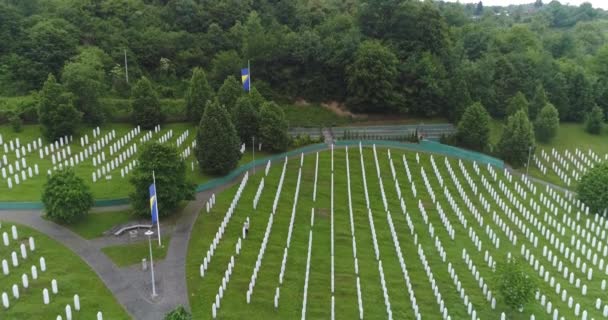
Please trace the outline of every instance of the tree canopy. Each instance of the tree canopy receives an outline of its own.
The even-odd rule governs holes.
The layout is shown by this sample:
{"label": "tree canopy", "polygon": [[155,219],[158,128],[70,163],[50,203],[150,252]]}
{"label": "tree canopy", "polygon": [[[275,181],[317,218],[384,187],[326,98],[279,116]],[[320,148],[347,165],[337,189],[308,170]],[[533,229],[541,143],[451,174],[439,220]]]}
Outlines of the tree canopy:
{"label": "tree canopy", "polygon": [[218,101],[216,100],[207,104],[206,108],[197,130],[195,153],[201,170],[207,174],[221,175],[225,174],[236,167],[241,157],[240,148],[240,140],[230,115],[224,106],[220,105]]}
{"label": "tree canopy", "polygon": [[552,104],[548,103],[540,110],[535,122],[534,126],[536,134],[536,138],[540,141],[544,142],[548,142],[553,139],[556,135],[559,127],[559,116],[558,111]]}
{"label": "tree canopy", "polygon": [[466,109],[459,122],[457,128],[456,137],[458,144],[464,147],[479,151],[485,151],[488,147],[490,135],[490,116],[481,103],[478,102],[471,105]]}
{"label": "tree canopy", "polygon": [[134,86],[132,92],[132,97],[133,123],[136,125],[141,125],[142,128],[147,129],[151,129],[155,126],[162,123],[164,119],[161,109],[159,100],[155,90],[150,82],[146,77],[142,77]]}
{"label": "tree canopy", "polygon": [[213,100],[214,93],[207,80],[206,73],[200,68],[194,68],[186,96],[186,110],[188,119],[194,122],[198,123],[203,115],[207,102]]}
{"label": "tree canopy", "polygon": [[603,214],[604,210],[608,209],[608,162],[604,162],[604,163],[597,165],[585,173],[579,182],[577,188],[577,194],[579,199],[589,207],[591,212]]}
{"label": "tree canopy", "polygon": [[156,142],[148,142],[142,146],[138,156],[138,164],[132,172],[129,181],[132,185],[134,190],[130,195],[131,206],[136,214],[145,217],[151,217],[150,206],[149,187],[153,182],[153,172],[156,182],[156,191],[159,216],[166,216],[171,214],[183,200],[192,200],[194,196],[195,185],[186,180],[186,166],[184,162],[180,157],[179,153],[176,147],[168,144],[163,144]]}
{"label": "tree canopy", "polygon": [[74,222],[88,213],[94,202],[93,196],[90,189],[83,179],[76,175],[72,168],[65,168],[54,172],[48,179],[44,187],[42,195],[42,202],[44,206],[46,216],[56,221],[68,223]]}
{"label": "tree canopy", "polygon": [[532,124],[529,120],[527,115],[524,110],[520,110],[508,118],[507,122],[498,145],[498,149],[499,153],[504,160],[513,166],[518,167],[526,164],[529,154],[534,147],[535,143],[535,137]]}
{"label": "tree canopy", "polygon": [[38,110],[38,116],[42,131],[45,137],[50,141],[54,141],[61,137],[75,133],[80,121],[82,114],[76,110],[72,102],[72,96],[64,90],[61,84],[57,83],[55,77],[50,73],[42,89],[39,93]]}
{"label": "tree canopy", "polygon": [[[106,98],[126,97],[132,84],[125,81],[125,52],[128,59],[129,78],[136,79],[145,76],[152,83],[160,99],[187,97],[193,68],[207,70],[208,86],[215,92],[229,79],[232,90],[236,88],[241,69],[250,63],[253,83],[267,98],[319,102],[338,101],[356,112],[436,116],[457,119],[472,101],[480,101],[492,116],[502,118],[509,115],[509,100],[519,92],[529,101],[529,115],[533,120],[548,101],[556,107],[561,120],[581,122],[596,104],[608,111],[608,38],[604,31],[608,13],[585,4],[579,6],[565,5],[555,1],[542,5],[532,3],[503,7],[429,1],[356,0],[348,1],[314,1],[307,5],[294,1],[136,1],[62,1],[5,1],[0,4],[0,96],[24,95],[41,88],[49,73],[59,79],[74,96],[74,103],[88,125],[99,123],[106,112]],[[223,94],[220,103],[232,109],[231,98],[232,94]],[[204,98],[189,110],[201,113],[206,103]]]}

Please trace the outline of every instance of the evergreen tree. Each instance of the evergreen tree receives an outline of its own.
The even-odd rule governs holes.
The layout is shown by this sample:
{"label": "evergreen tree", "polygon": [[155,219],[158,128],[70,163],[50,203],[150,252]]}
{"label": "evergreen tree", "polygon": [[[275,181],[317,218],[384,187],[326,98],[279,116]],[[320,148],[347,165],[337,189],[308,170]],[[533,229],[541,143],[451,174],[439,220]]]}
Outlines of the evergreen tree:
{"label": "evergreen tree", "polygon": [[479,1],[476,7],[475,11],[475,15],[479,16],[483,14],[483,11],[484,9],[482,1]]}
{"label": "evergreen tree", "polygon": [[84,122],[91,125],[99,125],[104,122],[105,116],[99,100],[104,94],[106,90],[105,79],[105,74],[103,62],[104,59],[110,59],[102,50],[96,47],[85,47],[80,53],[64,65],[61,78],[65,86],[74,96],[74,105],[83,115],[82,117]]}
{"label": "evergreen tree", "polygon": [[530,122],[526,114],[523,110],[519,110],[507,119],[507,124],[503,131],[498,147],[499,152],[503,159],[515,167],[519,167],[527,162],[529,151],[534,148],[534,142],[535,138],[532,124]]}
{"label": "evergreen tree", "polygon": [[161,109],[158,97],[150,82],[146,77],[142,77],[135,85],[132,91],[131,98],[132,96],[132,117],[135,125],[141,125],[141,129],[151,129],[155,126],[162,123],[164,119]]}
{"label": "evergreen tree", "polygon": [[253,105],[248,97],[245,96],[238,99],[236,103],[235,112],[233,113],[233,117],[241,142],[248,143],[257,135],[260,118],[258,111],[253,107]]}
{"label": "evergreen tree", "polygon": [[44,187],[42,195],[42,202],[44,205],[46,216],[56,221],[70,223],[86,215],[94,203],[93,195],[88,186],[83,179],[76,175],[72,168],[66,168],[55,172],[49,177]]}
{"label": "evergreen tree", "polygon": [[195,151],[201,170],[207,174],[221,175],[225,174],[236,167],[241,156],[239,136],[225,107],[220,105],[218,101],[216,100],[207,104],[205,111],[199,125],[196,138],[197,143]]}
{"label": "evergreen tree", "polygon": [[82,114],[76,110],[73,104],[71,95],[65,91],[52,74],[50,74],[44,84],[42,89],[39,93],[39,101],[38,110],[39,120],[43,134],[48,140],[53,141],[60,137],[73,134],[80,122]]}
{"label": "evergreen tree", "polygon": [[255,87],[252,87],[250,92],[246,95],[250,101],[252,105],[258,112],[260,111],[263,104],[267,102],[266,100],[259,92]]}
{"label": "evergreen tree", "polygon": [[474,150],[483,151],[487,149],[489,141],[490,131],[490,121],[491,119],[488,113],[481,103],[477,102],[469,106],[465,111],[457,127],[456,137],[459,144],[466,148],[469,148]]}
{"label": "evergreen tree", "polygon": [[548,142],[556,136],[559,125],[559,116],[558,111],[552,104],[548,103],[540,110],[540,112],[537,117],[534,125],[537,139],[543,142]]}
{"label": "evergreen tree", "polygon": [[192,200],[194,196],[195,184],[186,181],[186,166],[184,162],[180,157],[179,152],[176,147],[170,144],[163,144],[156,142],[150,142],[145,144],[141,149],[137,159],[138,163],[131,175],[129,181],[133,186],[133,191],[130,195],[131,204],[135,213],[143,217],[150,217],[150,206],[149,187],[153,180],[152,171],[154,175],[156,182],[156,193],[159,216],[166,216],[174,212],[175,208],[184,200]]}
{"label": "evergreen tree", "polygon": [[200,68],[195,68],[192,75],[186,95],[186,110],[188,118],[192,121],[199,122],[204,112],[205,107],[208,101],[212,101],[214,93],[207,80],[205,72]]}
{"label": "evergreen tree", "polygon": [[587,117],[585,127],[586,131],[592,134],[600,134],[603,127],[604,117],[604,113],[602,109],[596,105],[592,108],[591,112],[587,114]]}
{"label": "evergreen tree", "polygon": [[536,87],[534,96],[532,100],[529,105],[529,109],[528,112],[530,119],[536,119],[540,111],[547,105],[548,101],[547,96],[542,83],[538,83],[537,87]]}
{"label": "evergreen tree", "polygon": [[241,85],[234,76],[230,76],[226,78],[223,84],[218,91],[218,100],[220,104],[225,106],[229,113],[233,114],[232,113],[236,106],[237,101],[243,94],[243,89]]}
{"label": "evergreen tree", "polygon": [[264,149],[273,152],[285,151],[289,147],[290,138],[288,134],[288,125],[283,112],[274,102],[270,102],[263,105],[260,111],[260,120],[259,131],[260,141]]}
{"label": "evergreen tree", "polygon": [[516,113],[517,111],[522,110],[524,111],[527,116],[528,114],[529,104],[524,94],[520,92],[517,92],[513,97],[509,99],[507,107],[507,115],[510,116]]}

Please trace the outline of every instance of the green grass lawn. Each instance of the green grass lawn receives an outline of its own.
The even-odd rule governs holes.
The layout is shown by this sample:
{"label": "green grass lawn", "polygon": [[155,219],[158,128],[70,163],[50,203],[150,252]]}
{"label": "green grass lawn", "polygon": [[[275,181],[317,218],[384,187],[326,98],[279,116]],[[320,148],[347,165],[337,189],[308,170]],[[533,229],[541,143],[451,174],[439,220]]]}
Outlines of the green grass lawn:
{"label": "green grass lawn", "polygon": [[64,226],[86,239],[90,239],[102,236],[104,232],[117,225],[125,223],[131,220],[135,219],[132,212],[128,210],[123,211],[105,212],[90,213],[80,220]]}
{"label": "green grass lawn", "polygon": [[[13,182],[13,190],[9,189],[7,181],[0,176],[0,201],[40,201],[41,194],[43,186],[46,181],[47,170],[53,168],[50,154],[43,159],[39,158],[38,151],[33,151],[26,156],[27,165],[31,167],[38,163],[40,175],[29,178],[18,185]],[[97,168],[93,166],[92,158],[86,159],[75,167],[76,173],[83,178],[92,190],[95,199],[108,199],[125,198],[133,190],[128,180],[129,174],[122,178],[119,170],[132,160],[136,159],[138,155],[134,155],[120,166],[110,173],[111,180],[101,179],[94,183],[92,179],[92,174]],[[41,137],[39,125],[26,125],[21,133],[14,133],[8,126],[0,126],[0,132],[5,143],[12,139],[19,137],[21,144],[24,145]],[[169,130],[173,130],[173,136],[167,143],[175,143],[178,136],[189,129],[190,134],[184,143],[179,147],[180,151],[191,145],[196,135],[196,128],[193,124],[185,123],[176,123],[163,126],[160,134],[155,134],[156,139]],[[197,184],[202,184],[216,177],[202,173],[197,166],[193,150],[190,156],[185,159],[187,178]],[[102,135],[116,129],[116,141],[133,127],[128,124],[107,124],[101,131]],[[73,141],[70,145],[73,156],[84,150],[80,145],[80,137],[74,137]],[[250,161],[253,157],[249,147],[239,163],[241,165]],[[108,144],[104,149],[106,157],[106,164],[112,158],[116,157],[117,153],[110,157]],[[9,163],[14,163],[17,159],[15,153],[9,150],[8,159]],[[92,143],[91,129],[82,129],[81,133],[89,134],[89,143]],[[133,139],[129,145],[122,148],[121,151],[138,141],[144,132]],[[257,159],[267,156],[267,152],[256,152]],[[0,148],[0,154],[4,149]]]}
{"label": "green grass lawn", "polygon": [[[144,258],[149,261],[149,245],[148,240],[144,240],[128,244],[113,246],[102,248],[102,250],[117,266],[121,267],[141,263],[142,259]],[[161,238],[163,246],[159,248],[156,238],[152,238],[152,248],[154,261],[161,260],[165,258],[170,240],[169,236]]]}
{"label": "green grass lawn", "polygon": [[[331,161],[329,152],[321,152],[320,157],[317,202],[312,201],[315,160],[314,154],[305,157],[293,231],[278,310],[273,307],[273,299],[278,280],[295,193],[299,159],[290,159],[270,236],[250,304],[246,304],[245,295],[265,231],[283,164],[275,163],[265,179],[265,186],[256,211],[251,207],[261,176],[253,176],[247,184],[204,278],[200,278],[199,267],[235,193],[237,185],[218,195],[217,204],[210,214],[202,213],[194,225],[187,258],[187,284],[194,318],[209,318],[211,306],[230,257],[234,255],[236,264],[217,316],[228,319],[267,319],[271,318],[290,319],[300,317],[302,305],[311,209],[316,208],[308,292],[307,316],[311,318],[329,318],[331,305],[330,274]],[[479,197],[491,198],[469,162],[464,163],[480,193],[475,195],[462,174],[457,161],[452,159],[450,163],[463,189],[484,218],[484,226],[478,223],[451,181],[442,157],[434,157],[445,184],[469,224],[466,229],[456,217],[434,175],[428,155],[421,155],[421,165],[417,164],[413,153],[405,152],[419,197],[413,197],[401,160],[402,151],[393,149],[392,156],[407,210],[452,319],[470,319],[447,269],[447,262],[442,261],[435,246],[435,236],[439,239],[480,319],[497,319],[506,308],[502,300],[498,301],[497,309],[493,310],[485,299],[475,279],[461,257],[465,247],[492,291],[496,293],[493,270],[484,262],[485,249],[499,262],[510,252],[518,256],[522,242],[538,257],[542,257],[542,248],[549,243],[541,236],[537,248],[527,241],[521,229],[491,200],[491,207],[518,237],[517,246],[510,243],[504,232],[481,207]],[[358,317],[356,287],[348,206],[345,150],[336,150],[334,168],[335,297],[336,319],[352,319]],[[385,306],[366,207],[358,148],[351,148],[349,153],[354,227],[365,318],[385,318]],[[413,313],[387,222],[372,152],[364,148],[365,170],[373,219],[388,292],[394,318],[413,319]],[[421,314],[428,319],[441,319],[437,303],[400,206],[385,149],[378,148],[378,159],[388,205]],[[590,287],[587,297],[563,279],[544,257],[542,262],[592,318],[602,317],[594,307],[595,299],[606,295],[599,290],[599,281],[606,276],[599,274],[590,283],[579,271],[574,272]],[[539,281],[539,288],[560,310],[560,316],[574,318],[573,311],[565,306],[553,288],[539,278],[537,273],[526,263],[528,273]],[[456,239],[451,241],[421,177],[422,164],[438,200],[455,232]],[[532,313],[541,319],[546,314],[539,301],[532,301],[523,312],[514,314],[514,319],[529,319]],[[245,240],[240,255],[236,256],[234,249],[243,222],[248,215],[251,220],[249,239]],[[498,188],[498,184],[484,167],[480,172],[519,218],[524,217]],[[500,248],[495,249],[486,233],[485,223],[500,237]],[[483,251],[477,251],[468,235],[470,226],[483,243]],[[418,208],[418,201],[422,202],[434,229],[433,237]],[[498,173],[498,177],[512,190],[515,186]],[[576,270],[570,261],[560,256],[566,267]],[[571,232],[569,228],[561,240],[569,243]],[[539,236],[541,231],[529,224],[532,231]],[[529,209],[529,201],[516,196]],[[546,225],[555,234],[555,227]],[[539,202],[539,193],[533,198]]]}
{"label": "green grass lawn", "polygon": [[[28,257],[24,260],[19,257],[20,265],[16,267],[11,267],[9,276],[0,275],[0,291],[11,293],[13,284],[18,284],[20,288],[20,298],[16,301],[10,293],[10,308],[2,311],[2,319],[18,320],[25,319],[55,319],[57,315],[61,314],[65,315],[65,307],[68,303],[73,305],[73,295],[77,293],[80,297],[81,311],[76,314],[75,319],[95,319],[97,311],[102,311],[104,319],[130,319],[125,311],[89,266],[70,250],[45,235],[25,226],[17,225],[19,233],[19,240],[11,242],[9,247],[1,246],[0,251],[0,258],[10,260],[10,255],[13,250],[19,253],[19,243],[26,243],[30,236],[34,237],[36,244],[36,250],[28,253]],[[31,266],[38,263],[40,257],[44,257],[47,265],[47,272],[42,272],[38,269],[39,278],[35,281],[31,276]],[[50,305],[44,305],[42,301],[42,292],[46,287],[51,295]],[[28,272],[29,280],[29,289],[24,289],[21,283],[21,275]],[[56,279],[58,283],[59,293],[54,296],[50,291],[52,279]],[[0,230],[10,232],[11,223],[3,222]]]}

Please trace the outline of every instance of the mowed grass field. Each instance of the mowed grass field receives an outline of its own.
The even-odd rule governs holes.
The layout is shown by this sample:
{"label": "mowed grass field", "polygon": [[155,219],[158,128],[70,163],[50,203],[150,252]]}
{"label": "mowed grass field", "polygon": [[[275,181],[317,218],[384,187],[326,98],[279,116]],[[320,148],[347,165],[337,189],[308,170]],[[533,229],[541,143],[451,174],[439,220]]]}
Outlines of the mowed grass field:
{"label": "mowed grass field", "polygon": [[[112,294],[89,266],[70,250],[43,234],[22,225],[17,225],[18,235],[18,240],[13,240],[11,236],[11,229],[12,223],[1,222],[0,233],[7,232],[11,240],[9,246],[0,245],[0,259],[6,259],[10,266],[10,275],[0,274],[0,292],[6,292],[9,296],[10,308],[0,310],[0,319],[20,320],[25,319],[54,319],[61,314],[65,320],[65,306],[71,303],[74,319],[96,319],[97,312],[101,311],[105,319],[129,319],[128,315]],[[74,293],[80,296],[81,311],[75,312],[73,299]],[[19,267],[13,267],[11,263],[11,254],[14,250],[19,256]],[[43,305],[43,288],[49,289],[50,305]],[[22,259],[19,248],[21,243],[25,244],[28,249],[28,255],[26,259]],[[56,278],[58,285],[58,295],[51,294],[51,280]],[[18,300],[12,296],[12,284],[18,284],[20,297]],[[28,237],[34,237],[36,246],[33,252],[29,252]],[[22,274],[27,274],[29,279],[29,287],[25,290],[22,284]],[[41,273],[39,260],[41,256],[45,258],[47,270]],[[38,275],[37,281],[32,278],[31,269],[32,265],[37,265]]]}
{"label": "mowed grass field", "polygon": [[[508,252],[524,260],[529,275],[537,280],[540,293],[567,319],[575,318],[574,309],[570,309],[555,289],[556,282],[593,318],[600,319],[602,313],[594,308],[597,297],[605,300],[606,292],[600,289],[601,280],[607,277],[596,265],[593,281],[588,281],[585,273],[556,249],[542,233],[549,230],[568,246],[574,229],[566,228],[563,236],[558,234],[555,226],[546,222],[544,216],[548,209],[540,200],[541,194],[550,198],[545,188],[539,186],[534,196],[529,188],[526,200],[514,191],[516,182],[522,187],[518,177],[509,182],[502,172],[498,172],[496,181],[484,166],[477,175],[470,162],[463,163],[479,193],[474,193],[455,159],[449,159],[457,180],[483,218],[483,223],[479,222],[465,204],[450,176],[442,156],[435,156],[435,162],[449,192],[468,221],[466,229],[459,221],[435,175],[427,154],[420,154],[420,164],[416,163],[415,153],[392,149],[392,157],[400,187],[419,242],[452,319],[470,319],[467,308],[448,271],[448,262],[452,265],[479,319],[496,319],[509,310],[498,296],[494,270],[484,260],[485,251],[496,261],[505,261]],[[291,319],[301,317],[311,216],[311,208],[315,210],[306,314],[309,319],[331,318],[331,152],[320,152],[316,202],[313,198],[315,167],[315,154],[306,155],[304,159],[293,233],[286,263],[284,281],[280,288],[279,308],[275,310],[273,302],[288,232],[300,163],[300,158],[290,159],[268,243],[250,303],[246,303],[246,294],[272,207],[282,169],[282,163],[272,163],[257,209],[253,209],[252,202],[262,176],[258,174],[250,178],[207,271],[202,279],[198,270],[238,186],[234,186],[218,195],[217,204],[209,214],[201,213],[194,226],[188,251],[187,280],[191,308],[195,319],[211,318],[211,308],[231,256],[235,257],[235,265],[218,313],[219,319]],[[334,155],[334,241],[335,319],[358,319],[358,305],[347,190],[346,151],[336,149]],[[364,317],[368,319],[385,319],[387,314],[366,206],[359,148],[350,148],[348,154],[350,165],[353,215]],[[414,313],[388,224],[371,149],[363,148],[363,157],[371,210],[392,313],[395,319],[414,319]],[[420,312],[425,319],[441,319],[440,309],[418,253],[418,249],[402,211],[391,172],[386,149],[378,148],[378,161],[388,205]],[[581,288],[569,283],[542,253],[545,245],[589,288],[586,296],[581,293]],[[538,227],[532,225],[499,188],[501,180],[527,210],[531,211],[530,198],[541,205],[541,211],[532,213],[541,221]],[[492,308],[462,256],[463,247],[468,252],[480,275],[498,300],[496,308]],[[425,171],[438,201],[455,231],[455,240],[451,240],[422,179],[421,166]],[[544,281],[519,252],[523,243],[555,279],[554,285]],[[538,320],[551,318],[539,300],[534,300],[520,313],[513,313],[513,319],[529,319],[533,313]],[[480,176],[484,177],[513,212],[507,215],[482,185]],[[251,221],[249,238],[244,241],[240,255],[236,255],[235,248],[243,223],[249,215]],[[493,211],[518,238],[516,245],[510,242],[507,233],[492,218]],[[436,238],[431,235],[418,207],[419,201],[423,204]],[[485,227],[491,228],[500,240],[499,249],[492,244]],[[482,249],[478,252],[469,234],[469,228],[482,240]],[[539,237],[536,247],[525,235],[523,225]],[[406,156],[412,175],[412,182],[408,182],[401,156]],[[438,239],[446,252],[447,260],[442,261],[435,243]],[[561,223],[566,211],[560,209],[556,215],[547,214]],[[479,201],[481,195],[490,202],[490,210],[484,210]],[[578,256],[591,267],[593,262],[577,251]],[[576,224],[585,228],[585,215]],[[412,183],[417,188],[417,197],[411,191]],[[568,216],[576,219],[575,210]]]}
{"label": "mowed grass field", "polygon": [[[24,181],[20,181],[20,185],[15,185],[14,174],[10,176],[7,168],[7,177],[13,177],[13,188],[9,189],[7,179],[0,178],[0,201],[40,201],[42,191],[47,179],[47,170],[53,168],[51,154],[40,159],[38,150],[33,150],[25,156],[28,167],[34,168],[34,164],[38,164],[40,174]],[[137,153],[121,165],[108,174],[112,176],[111,181],[103,178],[93,182],[92,173],[101,165],[93,166],[92,156],[85,160],[74,167],[75,172],[89,185],[96,200],[126,198],[133,188],[128,180],[128,174],[121,178],[120,169],[125,167],[130,162],[137,159]],[[173,136],[166,143],[176,144],[178,136],[189,129],[189,134],[185,141],[177,148],[180,152],[192,144],[196,136],[196,125],[186,123],[176,123],[161,126],[161,132],[154,134],[152,140],[157,140],[169,130],[173,130]],[[5,144],[18,137],[22,147],[41,137],[40,127],[36,125],[26,125],[21,133],[16,133],[6,126],[0,126],[0,133]],[[118,140],[134,127],[128,124],[108,124],[100,129],[101,137],[112,130],[116,130],[116,137],[104,148],[106,160],[105,164],[115,157],[119,157],[117,152],[110,156],[110,144]],[[195,183],[200,184],[216,177],[202,173],[197,165],[193,149],[190,156],[185,159],[187,177]],[[72,137],[74,142],[70,143],[72,157],[85,149],[80,146],[80,137],[88,133],[90,145],[94,140],[91,129],[82,129],[80,135]],[[139,140],[147,131],[141,129],[141,133],[120,149],[119,153],[125,150],[133,144],[137,144],[138,153],[142,145]],[[249,147],[247,152],[241,158],[241,165],[250,161],[253,156]],[[15,151],[7,153],[8,163],[14,164],[17,159]],[[267,153],[256,151],[256,158],[267,156]],[[0,145],[0,161],[5,149]],[[43,138],[43,144],[47,144]],[[100,154],[99,150],[95,155]],[[194,163],[194,170],[191,169]]]}

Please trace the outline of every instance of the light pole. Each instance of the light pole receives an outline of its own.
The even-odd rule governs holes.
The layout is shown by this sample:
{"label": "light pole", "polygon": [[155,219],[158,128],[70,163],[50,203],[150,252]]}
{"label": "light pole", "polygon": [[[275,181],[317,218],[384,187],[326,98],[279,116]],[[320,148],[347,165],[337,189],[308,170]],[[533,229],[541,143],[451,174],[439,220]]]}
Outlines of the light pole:
{"label": "light pole", "polygon": [[526,178],[528,178],[529,174],[530,157],[531,155],[532,146],[529,146],[528,158],[526,172]]}
{"label": "light pole", "polygon": [[157,295],[155,287],[155,277],[154,272],[153,259],[151,241],[151,237],[154,233],[150,230],[149,230],[145,232],[145,235],[148,236],[149,244],[150,264],[151,273],[152,281],[152,291],[153,289],[152,297],[156,297]]}

